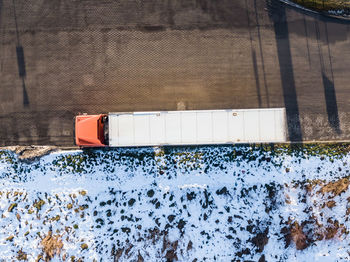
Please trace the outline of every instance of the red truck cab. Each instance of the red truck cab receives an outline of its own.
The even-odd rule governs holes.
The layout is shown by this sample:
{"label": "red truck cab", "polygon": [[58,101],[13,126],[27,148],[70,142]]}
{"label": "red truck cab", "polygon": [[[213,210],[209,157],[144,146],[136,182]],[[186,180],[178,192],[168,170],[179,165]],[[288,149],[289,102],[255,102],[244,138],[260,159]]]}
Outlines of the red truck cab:
{"label": "red truck cab", "polygon": [[76,145],[80,146],[97,147],[103,147],[108,144],[108,140],[105,136],[105,132],[108,127],[108,118],[106,114],[101,114],[97,115],[82,115],[76,116],[75,121],[75,141]]}

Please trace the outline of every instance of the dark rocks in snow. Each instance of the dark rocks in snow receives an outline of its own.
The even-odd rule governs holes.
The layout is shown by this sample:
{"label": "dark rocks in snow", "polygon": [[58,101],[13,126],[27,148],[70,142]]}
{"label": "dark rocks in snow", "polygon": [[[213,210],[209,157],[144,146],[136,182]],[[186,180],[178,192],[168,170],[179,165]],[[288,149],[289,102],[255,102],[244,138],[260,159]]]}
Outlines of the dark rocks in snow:
{"label": "dark rocks in snow", "polygon": [[187,193],[187,200],[191,201],[192,200],[196,198],[196,194],[193,192],[189,192],[191,193]]}
{"label": "dark rocks in snow", "polygon": [[264,254],[259,258],[258,262],[266,262],[265,255]]}
{"label": "dark rocks in snow", "polygon": [[237,255],[236,256],[241,258],[244,256],[242,255],[247,255],[251,254],[250,249],[248,248],[244,248],[246,249],[243,249],[235,254]]}
{"label": "dark rocks in snow", "polygon": [[203,209],[207,209],[209,206],[213,205],[213,202],[212,197],[209,201],[209,197],[211,197],[210,193],[205,189],[204,192],[204,202],[201,198],[200,203]]}
{"label": "dark rocks in snow", "polygon": [[159,221],[159,218],[157,218],[155,219],[155,223],[156,223],[159,228],[161,224]]}
{"label": "dark rocks in snow", "polygon": [[132,230],[128,227],[123,227],[121,228],[122,232],[129,234],[131,231]]}
{"label": "dark rocks in snow", "polygon": [[168,261],[178,261],[178,257],[177,256],[176,251],[177,250],[171,249],[167,251],[165,257],[167,260]]}
{"label": "dark rocks in snow", "polygon": [[104,225],[104,220],[100,218],[97,218],[95,222],[102,226]]}
{"label": "dark rocks in snow", "polygon": [[153,191],[155,190],[151,189],[147,191],[147,196],[151,198],[153,197],[155,192]]}
{"label": "dark rocks in snow", "polygon": [[170,223],[175,219],[175,215],[169,215],[167,218]]}
{"label": "dark rocks in snow", "polygon": [[184,226],[185,226],[187,222],[182,219],[180,219],[177,225],[177,228],[181,231],[179,232],[183,232]]}
{"label": "dark rocks in snow", "polygon": [[187,249],[187,251],[191,250],[193,246],[193,244],[191,240],[188,242]]}
{"label": "dark rocks in snow", "polygon": [[250,233],[252,234],[255,228],[255,227],[256,226],[251,224],[252,223],[250,219],[249,222],[248,220],[249,225],[246,226],[246,230]]}
{"label": "dark rocks in snow", "polygon": [[206,221],[208,218],[208,216],[205,212],[203,216],[204,221]]}
{"label": "dark rocks in snow", "polygon": [[237,232],[233,227],[229,227],[229,231],[233,232],[235,235]]}
{"label": "dark rocks in snow", "polygon": [[216,194],[219,195],[227,195],[228,194],[228,190],[227,190],[226,186],[221,189],[216,191]]}
{"label": "dark rocks in snow", "polygon": [[131,198],[128,202],[128,204],[130,207],[133,206],[136,201],[134,198]]}

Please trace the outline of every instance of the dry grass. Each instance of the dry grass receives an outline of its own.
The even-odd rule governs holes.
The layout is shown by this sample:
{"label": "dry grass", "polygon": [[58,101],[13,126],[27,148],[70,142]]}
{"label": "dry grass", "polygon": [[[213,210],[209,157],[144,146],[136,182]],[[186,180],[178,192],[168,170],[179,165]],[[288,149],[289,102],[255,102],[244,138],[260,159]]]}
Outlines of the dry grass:
{"label": "dry grass", "polygon": [[59,256],[63,247],[63,243],[60,235],[52,235],[52,231],[49,231],[47,235],[42,239],[41,244],[43,248],[44,258],[45,261],[50,261],[55,255]]}
{"label": "dry grass", "polygon": [[346,0],[291,0],[294,2],[307,8],[319,11],[332,11],[345,10],[349,11],[350,9],[350,1]]}
{"label": "dry grass", "polygon": [[[348,231],[344,224],[342,224],[332,218],[332,212],[326,209],[331,209],[337,205],[336,198],[348,190],[350,182],[348,178],[343,178],[333,182],[327,182],[318,180],[310,181],[306,184],[302,185],[300,189],[304,188],[305,192],[305,197],[300,201],[307,204],[306,212],[309,216],[307,220],[299,221],[289,218],[287,222],[287,226],[283,228],[281,232],[285,236],[286,247],[293,241],[297,250],[302,250],[307,248],[313,243],[317,241],[336,239],[340,239],[343,235],[347,235]],[[286,195],[286,205],[291,203],[289,195]],[[350,214],[350,209],[348,209],[344,215]]]}
{"label": "dry grass", "polygon": [[348,189],[350,182],[348,178],[344,178],[333,182],[329,182],[329,183],[324,185],[317,193],[321,193],[323,194],[327,193],[331,193],[334,195],[332,196],[337,196],[344,192]]}
{"label": "dry grass", "polygon": [[308,247],[308,243],[307,238],[304,232],[303,233],[303,228],[300,226],[298,222],[295,222],[291,224],[291,228],[290,235],[291,233],[291,238],[295,244],[297,250],[302,250]]}

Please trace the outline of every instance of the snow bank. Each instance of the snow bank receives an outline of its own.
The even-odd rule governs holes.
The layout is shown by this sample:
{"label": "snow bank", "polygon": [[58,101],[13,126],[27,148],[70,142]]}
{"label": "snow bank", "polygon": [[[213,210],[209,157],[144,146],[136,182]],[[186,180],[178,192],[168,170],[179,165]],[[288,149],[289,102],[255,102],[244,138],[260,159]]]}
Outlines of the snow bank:
{"label": "snow bank", "polygon": [[[344,261],[349,259],[348,217],[350,193],[348,189],[349,155],[335,147],[323,149],[297,149],[293,152],[289,148],[237,146],[221,147],[199,147],[128,149],[104,151],[81,151],[53,153],[29,165],[21,162],[10,152],[0,151],[0,213],[0,259],[26,258],[30,261],[51,256],[52,261],[68,260],[81,261],[127,261],[131,260],[146,261],[245,261]],[[47,243],[55,238],[55,248],[49,249]]]}

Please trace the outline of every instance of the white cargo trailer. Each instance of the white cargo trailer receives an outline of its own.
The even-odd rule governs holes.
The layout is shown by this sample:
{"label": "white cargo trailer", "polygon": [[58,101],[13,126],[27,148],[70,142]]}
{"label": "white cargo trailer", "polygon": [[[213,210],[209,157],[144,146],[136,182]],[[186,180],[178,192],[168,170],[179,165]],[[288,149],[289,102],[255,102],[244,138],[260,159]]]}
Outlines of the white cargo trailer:
{"label": "white cargo trailer", "polygon": [[[286,120],[284,108],[269,108],[267,109],[240,109],[218,110],[176,111],[110,113],[107,115],[77,116],[76,121],[76,141],[77,145],[86,146],[102,146],[107,145],[114,147],[150,146],[173,145],[203,145],[216,144],[286,142]],[[93,122],[91,125],[87,122]]]}

